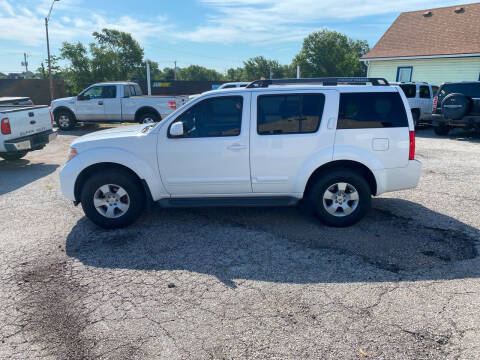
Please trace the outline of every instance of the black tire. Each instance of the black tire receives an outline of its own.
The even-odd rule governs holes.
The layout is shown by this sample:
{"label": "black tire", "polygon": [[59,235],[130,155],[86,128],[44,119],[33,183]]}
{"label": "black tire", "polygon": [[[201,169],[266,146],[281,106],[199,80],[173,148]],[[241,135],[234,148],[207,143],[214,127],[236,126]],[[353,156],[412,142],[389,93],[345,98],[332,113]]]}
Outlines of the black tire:
{"label": "black tire", "polygon": [[24,157],[28,152],[29,151],[17,151],[19,152],[2,153],[0,156],[1,157],[5,160],[9,161],[13,161],[18,160]]}
{"label": "black tire", "polygon": [[75,127],[76,123],[76,120],[74,116],[71,112],[64,110],[60,110],[55,113],[55,121],[59,129],[65,131],[71,130]]}
{"label": "black tire", "polygon": [[420,113],[419,109],[412,109],[412,115],[414,123],[414,125],[416,128],[419,124],[420,117]]}
{"label": "black tire", "polygon": [[[128,172],[120,169],[108,169],[93,174],[84,184],[81,193],[81,202],[84,212],[89,219],[100,227],[107,229],[120,228],[125,227],[133,223],[142,213],[145,207],[145,194],[142,186],[138,179]],[[129,207],[121,216],[114,218],[109,218],[103,215],[95,208],[94,201],[95,194],[100,187],[108,184],[113,184],[122,187],[126,192],[129,198]]]}
{"label": "black tire", "polygon": [[446,125],[436,125],[435,127],[434,125],[434,130],[435,134],[439,135],[440,136],[445,136],[449,134],[450,129],[451,128]]}
{"label": "black tire", "polygon": [[[316,181],[311,188],[308,195],[308,200],[312,209],[321,222],[329,226],[342,227],[353,225],[362,219],[367,213],[371,206],[371,189],[365,178],[361,175],[347,168],[340,168],[325,174]],[[351,185],[358,192],[358,201],[354,210],[349,215],[337,216],[333,215],[327,211],[324,205],[324,195],[328,189],[333,187],[338,183],[346,183]],[[353,201],[347,201],[346,203],[353,203]]]}
{"label": "black tire", "polygon": [[142,124],[159,122],[161,119],[159,116],[154,113],[150,112],[142,114],[139,118],[139,123]]}

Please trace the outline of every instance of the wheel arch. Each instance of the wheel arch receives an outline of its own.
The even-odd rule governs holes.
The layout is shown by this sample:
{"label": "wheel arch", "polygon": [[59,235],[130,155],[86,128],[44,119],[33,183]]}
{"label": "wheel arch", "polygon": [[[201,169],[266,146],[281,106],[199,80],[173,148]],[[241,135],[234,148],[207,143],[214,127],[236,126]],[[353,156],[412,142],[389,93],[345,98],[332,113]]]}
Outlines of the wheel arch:
{"label": "wheel arch", "polygon": [[163,119],[162,118],[159,112],[154,108],[150,106],[142,106],[135,112],[134,119],[135,122],[139,122],[141,116],[147,113],[151,113],[150,112],[156,115],[159,119],[159,121]]}
{"label": "wheel arch", "polygon": [[118,163],[108,162],[102,162],[100,163],[96,163],[89,166],[82,170],[76,179],[74,187],[74,192],[75,202],[78,203],[80,202],[82,188],[87,180],[92,175],[97,171],[106,171],[114,169],[120,169],[127,172],[133,176],[142,186],[146,199],[147,203],[152,203],[152,195],[149,187],[146,181],[139,176],[135,171],[128,167],[124,165]]}
{"label": "wheel arch", "polygon": [[73,110],[66,106],[59,106],[53,110],[53,114],[55,118],[58,113],[58,112],[63,111],[69,112],[73,117],[74,120],[77,121],[77,119]]}
{"label": "wheel arch", "polygon": [[346,168],[351,169],[360,173],[366,180],[369,185],[372,194],[375,195],[377,194],[377,181],[373,172],[365,165],[359,162],[351,160],[336,160],[324,164],[317,168],[310,176],[306,184],[304,191],[304,197],[307,195],[315,181],[328,171],[341,168]]}

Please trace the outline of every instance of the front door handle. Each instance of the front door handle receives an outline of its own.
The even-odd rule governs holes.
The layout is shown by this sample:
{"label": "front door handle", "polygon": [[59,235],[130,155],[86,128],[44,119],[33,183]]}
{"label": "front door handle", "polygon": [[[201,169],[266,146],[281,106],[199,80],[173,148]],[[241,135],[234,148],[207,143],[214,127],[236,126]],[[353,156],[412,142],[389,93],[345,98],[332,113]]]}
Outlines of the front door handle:
{"label": "front door handle", "polygon": [[98,101],[98,105],[103,105],[104,104],[103,101],[99,100],[101,101]]}
{"label": "front door handle", "polygon": [[248,146],[237,143],[234,143],[236,144],[233,144],[227,147],[229,150],[236,151],[242,150],[248,148],[246,147]]}

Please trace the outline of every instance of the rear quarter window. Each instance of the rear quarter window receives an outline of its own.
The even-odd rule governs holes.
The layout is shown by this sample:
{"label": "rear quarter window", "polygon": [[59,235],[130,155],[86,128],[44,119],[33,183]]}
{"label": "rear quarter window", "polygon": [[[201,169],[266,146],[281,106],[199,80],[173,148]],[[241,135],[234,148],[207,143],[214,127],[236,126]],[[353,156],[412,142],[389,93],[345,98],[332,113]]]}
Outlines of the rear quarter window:
{"label": "rear quarter window", "polygon": [[339,117],[338,118],[337,129],[381,128],[402,127],[408,127],[408,120],[404,105],[399,93],[395,92],[370,92],[368,93],[342,93],[340,96]]}
{"label": "rear quarter window", "polygon": [[415,98],[416,96],[416,85],[411,85],[403,84],[399,86],[404,92],[407,98]]}

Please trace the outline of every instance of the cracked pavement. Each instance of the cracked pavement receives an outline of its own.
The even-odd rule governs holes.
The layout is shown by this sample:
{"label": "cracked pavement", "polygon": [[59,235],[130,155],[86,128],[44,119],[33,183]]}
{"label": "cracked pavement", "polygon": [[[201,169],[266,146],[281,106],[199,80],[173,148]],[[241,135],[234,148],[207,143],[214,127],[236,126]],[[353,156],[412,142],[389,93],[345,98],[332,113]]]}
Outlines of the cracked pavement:
{"label": "cracked pavement", "polygon": [[99,229],[85,218],[82,211],[61,196],[57,175],[65,159],[69,143],[77,136],[97,129],[93,126],[62,134],[43,150],[29,153],[23,161],[0,163],[0,359],[426,359],[480,359],[480,260],[478,256],[480,233],[480,139],[459,131],[448,138],[437,138],[429,128],[417,131],[417,157],[425,164],[420,188],[384,195],[374,199],[371,213],[360,224],[345,229],[327,228],[297,208],[154,209],[129,228],[111,231]]}

